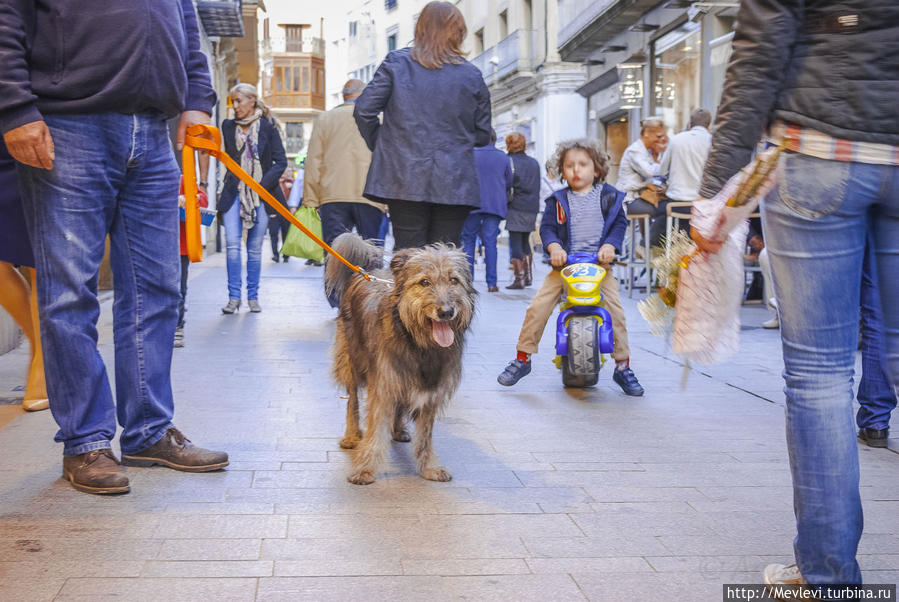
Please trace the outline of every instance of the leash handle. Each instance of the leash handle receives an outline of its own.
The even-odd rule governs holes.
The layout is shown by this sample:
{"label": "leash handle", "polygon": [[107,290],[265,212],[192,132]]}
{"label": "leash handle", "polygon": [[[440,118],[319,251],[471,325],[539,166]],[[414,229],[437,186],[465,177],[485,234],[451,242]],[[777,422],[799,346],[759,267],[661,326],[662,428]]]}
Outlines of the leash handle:
{"label": "leash handle", "polygon": [[359,266],[352,264],[307,228],[263,187],[250,176],[226,153],[221,150],[221,134],[218,128],[203,124],[197,124],[187,128],[182,158],[184,181],[186,221],[185,225],[188,256],[191,262],[202,261],[202,248],[200,236],[200,214],[197,202],[197,189],[194,150],[204,150],[224,164],[226,168],[257,193],[261,199],[289,222],[347,267],[371,282],[375,278]]}

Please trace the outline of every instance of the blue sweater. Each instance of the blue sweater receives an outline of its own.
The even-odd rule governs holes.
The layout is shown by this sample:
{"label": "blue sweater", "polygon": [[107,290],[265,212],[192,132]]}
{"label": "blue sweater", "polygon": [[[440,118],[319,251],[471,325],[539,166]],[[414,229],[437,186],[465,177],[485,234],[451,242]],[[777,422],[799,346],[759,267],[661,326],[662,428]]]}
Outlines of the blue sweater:
{"label": "blue sweater", "polygon": [[[568,202],[569,189],[565,188],[554,192],[545,202],[545,208],[540,228],[540,235],[544,250],[553,242],[559,243],[566,252],[570,252],[570,222],[569,218],[571,214]],[[602,184],[601,201],[604,222],[600,244],[610,244],[620,253],[627,226],[627,219],[623,205],[624,193],[607,184]]]}
{"label": "blue sweater", "polygon": [[170,118],[187,109],[210,113],[216,97],[211,84],[207,60],[201,52],[197,19],[191,0],[114,0],[74,2],[47,0],[0,0],[0,133],[41,119],[43,114],[116,112],[121,113],[157,112]]}

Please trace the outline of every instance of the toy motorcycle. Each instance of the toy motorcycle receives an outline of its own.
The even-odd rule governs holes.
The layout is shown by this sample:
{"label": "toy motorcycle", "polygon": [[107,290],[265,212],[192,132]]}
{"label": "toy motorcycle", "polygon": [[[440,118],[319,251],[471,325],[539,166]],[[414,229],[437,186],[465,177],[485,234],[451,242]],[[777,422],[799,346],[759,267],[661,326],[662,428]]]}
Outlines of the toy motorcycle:
{"label": "toy motorcycle", "polygon": [[557,320],[556,335],[556,357],[553,361],[562,372],[563,386],[568,387],[590,387],[597,383],[599,372],[605,360],[602,354],[609,354],[613,351],[614,339],[611,316],[604,306],[604,299],[600,292],[601,281],[606,277],[606,269],[597,264],[595,255],[588,253],[572,253],[567,256],[567,265],[561,271],[561,276],[566,285]]}

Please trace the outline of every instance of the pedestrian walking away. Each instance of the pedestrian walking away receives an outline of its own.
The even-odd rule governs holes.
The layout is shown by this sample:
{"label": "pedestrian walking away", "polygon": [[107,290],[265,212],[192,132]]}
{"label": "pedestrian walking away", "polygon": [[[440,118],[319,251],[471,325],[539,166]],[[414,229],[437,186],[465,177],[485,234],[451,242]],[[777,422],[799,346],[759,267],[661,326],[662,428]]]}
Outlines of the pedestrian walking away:
{"label": "pedestrian walking away", "polygon": [[[64,444],[63,475],[78,489],[93,493],[124,493],[131,487],[111,448],[117,418],[123,429],[120,440],[124,463],[135,465],[161,464],[184,471],[216,470],[228,465],[228,454],[195,448],[172,424],[174,406],[170,371],[178,302],[178,171],[167,132],[166,118],[180,115],[177,141],[182,142],[187,126],[208,122],[215,99],[205,58],[201,52],[197,22],[192,1],[163,0],[140,6],[121,0],[101,4],[57,5],[50,19],[27,3],[5,3],[0,28],[0,127],[11,155],[17,160],[28,229],[34,253],[42,341],[46,364],[53,367],[46,376],[52,414],[59,427],[55,440]],[[113,306],[116,404],[97,345],[97,278],[108,234],[116,298]],[[62,40],[80,40],[61,49]]]}
{"label": "pedestrian walking away", "polygon": [[510,261],[513,267],[514,279],[507,289],[519,289],[532,285],[533,273],[533,251],[530,244],[530,235],[535,230],[536,217],[540,208],[540,168],[537,161],[525,153],[527,141],[521,132],[514,132],[506,136],[506,148],[513,171],[513,183],[509,194],[506,227],[509,232]]}
{"label": "pedestrian walking away", "polygon": [[[383,245],[383,240],[379,240],[381,223],[387,208],[385,204],[374,202],[362,196],[371,160],[371,152],[360,134],[353,117],[355,103],[365,86],[361,80],[351,79],[345,83],[342,92],[344,103],[320,115],[316,118],[306,158],[303,188],[303,206],[318,208],[322,222],[322,238],[329,245],[342,233],[355,230],[362,238]],[[337,300],[333,294],[327,297],[332,307],[337,307]]]}
{"label": "pedestrian walking away", "polygon": [[471,269],[472,281],[474,278],[475,244],[478,237],[482,241],[484,252],[488,292],[498,292],[497,271],[497,240],[500,222],[507,217],[507,192],[512,185],[513,180],[511,163],[505,153],[495,147],[496,136],[494,131],[491,135],[491,144],[475,148],[475,161],[481,196],[481,208],[470,213],[464,223],[461,236],[463,249],[467,256]]}
{"label": "pedestrian walking away", "polygon": [[[808,584],[819,587],[863,582],[856,554],[863,527],[857,435],[854,422],[852,384],[859,329],[857,324],[866,241],[872,246],[883,319],[885,371],[894,387],[899,381],[899,286],[894,275],[899,269],[899,126],[894,103],[899,93],[899,6],[891,0],[844,0],[838,7],[826,2],[743,0],[739,10],[733,50],[700,192],[701,198],[711,198],[749,159],[767,128],[769,141],[786,145],[778,166],[779,182],[760,207],[779,314],[784,362],[787,443],[792,476],[797,535],[794,542],[795,566],[771,565],[763,573],[766,583]],[[696,235],[697,244],[711,253],[718,246]]]}
{"label": "pedestrian walking away", "polygon": [[[413,47],[390,52],[356,102],[354,116],[363,138],[373,153],[363,195],[370,200],[388,204],[396,250],[439,242],[459,244],[463,223],[471,210],[481,207],[480,194],[475,168],[473,147],[486,145],[490,142],[491,122],[490,95],[479,69],[464,59],[461,47],[467,31],[462,13],[451,2],[429,2],[422,10],[416,22]],[[383,112],[383,125],[379,117]]]}
{"label": "pedestrian walking away", "polygon": [[583,139],[561,142],[551,160],[567,184],[567,188],[555,192],[546,202],[541,227],[541,237],[550,253],[553,267],[527,309],[517,344],[517,355],[498,377],[498,383],[510,387],[531,372],[531,356],[536,353],[547,322],[554,310],[565,285],[558,270],[565,266],[567,255],[575,252],[592,253],[608,272],[600,285],[605,306],[612,318],[614,337],[614,349],[612,356],[616,364],[612,379],[627,395],[640,396],[645,392],[628,364],[630,353],[624,311],[621,305],[617,282],[609,268],[616,251],[620,251],[627,225],[623,207],[624,194],[603,182],[608,170],[606,157],[595,141]]}
{"label": "pedestrian walking away", "polygon": [[[261,311],[258,295],[261,267],[262,244],[269,220],[268,209],[255,192],[229,171],[225,177],[217,206],[225,225],[228,301],[221,311],[226,314],[234,314],[241,305],[242,273],[241,245],[245,233],[247,255],[246,270],[247,303],[251,312],[257,313]],[[277,201],[286,206],[280,184],[280,178],[287,166],[286,156],[278,129],[273,120],[269,108],[259,99],[256,87],[242,82],[233,87],[230,92],[235,118],[225,120],[221,126],[225,150],[249,175],[274,196]]]}

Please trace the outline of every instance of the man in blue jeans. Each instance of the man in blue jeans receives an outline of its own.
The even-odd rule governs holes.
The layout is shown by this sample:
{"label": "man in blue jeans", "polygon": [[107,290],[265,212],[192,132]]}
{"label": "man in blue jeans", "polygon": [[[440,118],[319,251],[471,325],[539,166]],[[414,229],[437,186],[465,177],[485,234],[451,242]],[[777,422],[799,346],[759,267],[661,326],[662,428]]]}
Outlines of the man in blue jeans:
{"label": "man in blue jeans", "polygon": [[[894,386],[899,380],[899,255],[899,122],[895,110],[899,89],[899,5],[893,0],[845,0],[835,3],[794,0],[742,0],[739,10],[733,48],[700,195],[709,199],[746,163],[767,128],[771,141],[785,141],[787,150],[781,157],[777,185],[762,204],[762,216],[780,318],[784,360],[787,440],[793,483],[797,536],[794,542],[795,565],[769,565],[764,572],[765,583],[821,586],[824,598],[831,596],[831,585],[862,583],[856,555],[863,525],[859,485],[858,447],[853,416],[852,378],[857,347],[860,288],[866,241],[871,241],[876,264],[883,315],[887,375]],[[710,252],[718,246],[699,237],[697,243]]]}
{"label": "man in blue jeans", "polygon": [[481,194],[481,208],[471,212],[464,222],[461,233],[462,247],[468,258],[473,278],[474,272],[476,238],[480,237],[484,247],[488,292],[498,292],[497,257],[497,240],[500,222],[505,218],[508,200],[507,192],[513,182],[513,175],[509,156],[495,147],[496,133],[492,131],[490,144],[483,147],[475,147],[474,153],[475,163]]}
{"label": "man in blue jeans", "polygon": [[[178,222],[178,171],[167,132],[165,119],[180,114],[178,146],[182,145],[187,126],[207,122],[215,99],[204,55],[200,52],[198,25],[191,0],[162,0],[136,4],[128,0],[72,4],[3,0],[0,4],[0,130],[19,168],[27,221],[39,273],[38,299],[51,409],[59,428],[55,440],[64,444],[63,474],[77,490],[99,494],[129,492],[129,482],[110,448],[117,421],[124,427],[120,440],[124,464],[137,466],[164,465],[178,470],[198,472],[219,469],[228,464],[228,454],[196,448],[172,425],[173,407],[170,368],[179,297]],[[97,349],[97,279],[107,233],[110,238],[115,291],[114,318],[116,400],[114,404],[104,363]]]}
{"label": "man in blue jeans", "polygon": [[897,404],[897,395],[895,389],[890,384],[885,371],[884,356],[883,314],[872,248],[869,244],[866,249],[862,275],[860,298],[862,367],[857,396],[860,407],[856,415],[856,422],[859,429],[857,437],[871,447],[886,448],[888,443],[890,417]]}

